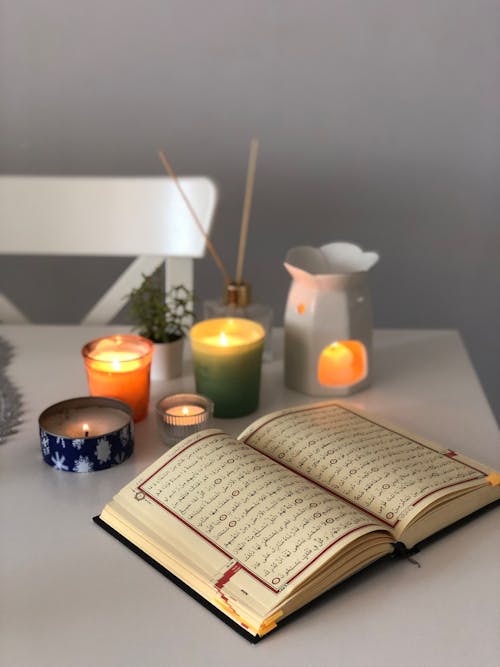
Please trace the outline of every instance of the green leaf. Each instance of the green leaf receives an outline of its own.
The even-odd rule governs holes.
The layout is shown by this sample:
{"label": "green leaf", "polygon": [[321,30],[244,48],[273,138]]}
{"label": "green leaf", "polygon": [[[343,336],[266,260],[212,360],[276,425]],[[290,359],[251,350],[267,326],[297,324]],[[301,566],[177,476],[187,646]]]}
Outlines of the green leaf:
{"label": "green leaf", "polygon": [[130,303],[130,314],[133,322],[141,335],[155,342],[172,342],[184,336],[191,325],[194,318],[194,313],[193,309],[195,298],[194,292],[190,291],[182,284],[174,286],[167,292],[165,290],[159,269],[149,276],[143,274],[143,281],[139,287],[132,290],[129,295]]}

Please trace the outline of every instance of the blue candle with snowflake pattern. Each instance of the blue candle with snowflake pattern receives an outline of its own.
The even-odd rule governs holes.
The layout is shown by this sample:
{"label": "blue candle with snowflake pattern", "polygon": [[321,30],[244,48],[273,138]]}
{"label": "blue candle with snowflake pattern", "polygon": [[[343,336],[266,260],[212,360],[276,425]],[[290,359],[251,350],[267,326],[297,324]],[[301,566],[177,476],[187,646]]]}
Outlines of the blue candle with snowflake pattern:
{"label": "blue candle with snowflake pattern", "polygon": [[59,470],[74,472],[91,472],[105,469],[120,463],[130,457],[133,451],[133,421],[131,408],[121,401],[104,397],[81,397],[67,400],[56,404],[46,409],[39,417],[40,440],[43,460],[49,465]]}

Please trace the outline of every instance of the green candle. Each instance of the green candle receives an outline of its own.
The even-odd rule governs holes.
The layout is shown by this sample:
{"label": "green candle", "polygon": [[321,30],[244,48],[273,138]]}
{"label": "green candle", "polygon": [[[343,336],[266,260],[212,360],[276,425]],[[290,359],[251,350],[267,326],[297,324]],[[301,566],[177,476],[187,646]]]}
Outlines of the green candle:
{"label": "green candle", "polygon": [[193,326],[190,332],[197,392],[212,399],[214,403],[214,417],[239,417],[253,412],[258,407],[263,344],[265,333],[264,328],[256,322],[239,318],[217,318],[203,321]]}

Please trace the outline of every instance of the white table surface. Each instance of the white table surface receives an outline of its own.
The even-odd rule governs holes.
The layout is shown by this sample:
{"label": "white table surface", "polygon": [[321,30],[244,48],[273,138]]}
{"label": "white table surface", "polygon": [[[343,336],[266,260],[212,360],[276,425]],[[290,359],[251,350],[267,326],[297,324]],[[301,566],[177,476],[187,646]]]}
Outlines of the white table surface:
{"label": "white table surface", "polygon": [[[303,615],[253,647],[160,574],[92,523],[91,519],[120,488],[165,450],[156,433],[152,414],[136,427],[136,454],[124,464],[97,473],[79,474],[56,471],[41,460],[36,421],[40,412],[54,402],[88,393],[80,349],[85,342],[117,327],[0,326],[0,333],[17,347],[7,373],[24,393],[25,415],[20,431],[0,446],[0,664],[9,667],[71,667],[147,665],[287,666],[328,665],[386,667],[399,661],[407,666],[460,665],[500,665],[500,510],[495,508],[427,547],[417,556],[421,569],[406,561],[379,563],[319,601]],[[350,398],[351,403],[500,469],[500,441],[498,429],[458,334],[451,331],[389,331],[376,331],[373,387]],[[283,388],[281,361],[264,363],[260,411],[249,418],[216,421],[216,425],[235,434],[259,415],[280,407],[315,400]],[[168,392],[194,389],[191,375],[152,388],[152,402]]]}

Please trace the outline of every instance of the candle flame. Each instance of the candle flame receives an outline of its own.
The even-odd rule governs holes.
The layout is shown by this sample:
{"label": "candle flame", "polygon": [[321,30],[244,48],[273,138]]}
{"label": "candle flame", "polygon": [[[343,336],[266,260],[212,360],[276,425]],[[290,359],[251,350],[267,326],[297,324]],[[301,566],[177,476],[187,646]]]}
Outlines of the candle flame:
{"label": "candle flame", "polygon": [[220,345],[223,346],[228,346],[228,340],[226,335],[223,331],[221,332],[220,333]]}
{"label": "candle flame", "polygon": [[84,437],[88,437],[89,431],[89,425],[86,423],[84,423],[82,427],[82,429]]}
{"label": "candle flame", "polygon": [[113,358],[112,363],[113,370],[118,371],[121,369],[121,366],[119,361],[117,357]]}
{"label": "candle flame", "polygon": [[185,405],[182,409],[182,414],[185,415],[189,415],[189,408],[186,406]]}
{"label": "candle flame", "polygon": [[333,342],[329,347],[330,352],[333,356],[333,358],[344,364],[348,364],[352,362],[354,358],[352,351],[345,345],[339,342]]}

